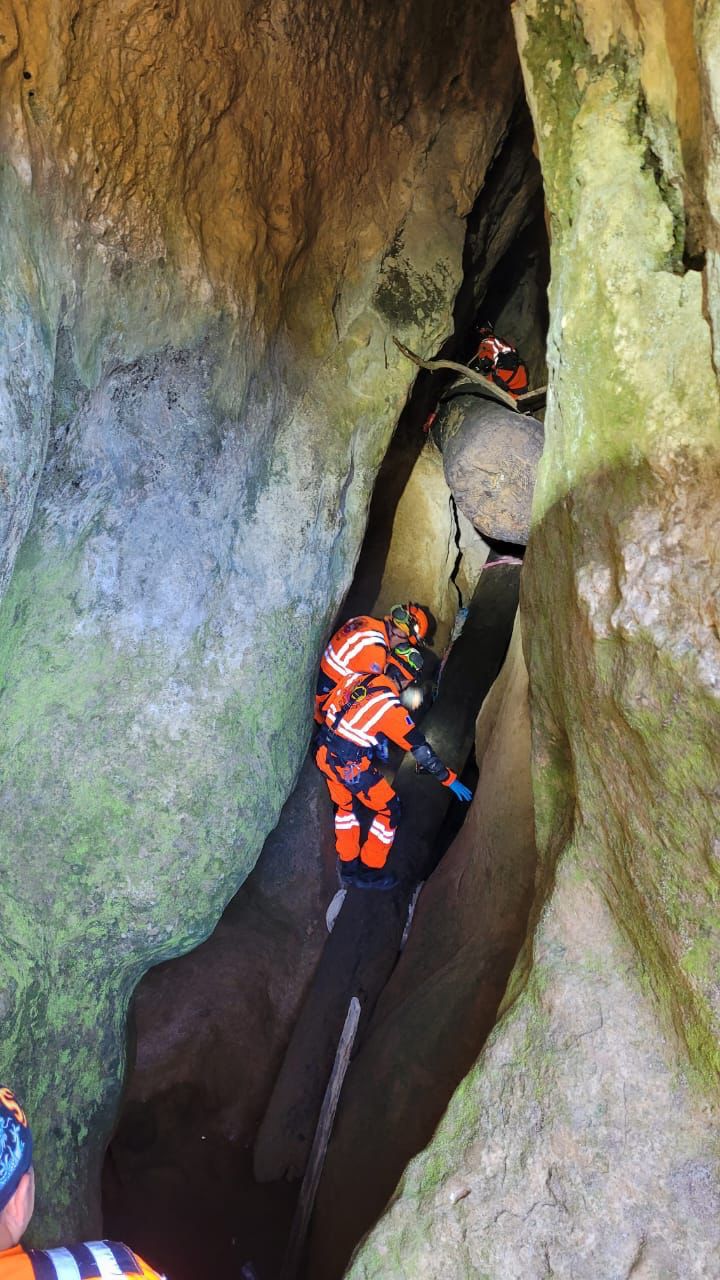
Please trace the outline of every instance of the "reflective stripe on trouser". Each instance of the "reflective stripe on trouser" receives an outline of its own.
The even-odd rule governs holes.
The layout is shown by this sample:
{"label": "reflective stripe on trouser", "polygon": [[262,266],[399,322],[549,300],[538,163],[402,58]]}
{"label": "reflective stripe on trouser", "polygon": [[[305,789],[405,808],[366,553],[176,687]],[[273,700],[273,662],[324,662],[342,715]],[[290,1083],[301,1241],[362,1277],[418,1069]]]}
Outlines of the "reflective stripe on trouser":
{"label": "reflective stripe on trouser", "polygon": [[[399,803],[392,787],[378,770],[369,765],[365,775],[364,785],[350,789],[335,774],[328,763],[326,747],[320,746],[315,761],[326,779],[331,799],[337,807],[335,818],[336,848],[340,861],[349,861],[359,855],[363,863],[374,868],[383,868],[394,840]],[[353,800],[375,813],[365,843],[359,848],[360,826],[353,809]]]}

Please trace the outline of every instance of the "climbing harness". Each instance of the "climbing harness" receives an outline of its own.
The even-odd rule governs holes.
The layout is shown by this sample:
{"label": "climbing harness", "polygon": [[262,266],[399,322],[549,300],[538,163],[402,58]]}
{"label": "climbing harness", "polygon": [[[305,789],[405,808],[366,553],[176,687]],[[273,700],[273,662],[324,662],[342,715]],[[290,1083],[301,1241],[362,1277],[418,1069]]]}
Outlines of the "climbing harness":
{"label": "climbing harness", "polygon": [[491,325],[487,324],[482,327],[479,334],[481,340],[474,356],[469,363],[469,367],[493,381],[495,385],[510,393],[516,400],[528,391],[528,373],[527,366],[513,344],[496,336]]}

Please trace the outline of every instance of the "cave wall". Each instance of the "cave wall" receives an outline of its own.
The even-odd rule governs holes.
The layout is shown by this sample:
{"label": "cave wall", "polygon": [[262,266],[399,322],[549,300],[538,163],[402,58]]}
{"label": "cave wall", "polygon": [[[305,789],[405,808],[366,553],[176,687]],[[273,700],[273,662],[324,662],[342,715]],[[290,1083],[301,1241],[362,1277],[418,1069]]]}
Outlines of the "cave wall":
{"label": "cave wall", "polygon": [[720,1196],[717,774],[720,671],[717,570],[720,425],[717,379],[717,98],[719,6],[699,5],[517,0],[514,17],[551,220],[552,259],[546,435],[522,586],[533,725],[533,775],[540,870],[530,933],[487,1047],[455,1094],[429,1147],[410,1164],[386,1215],[364,1243],[347,1273],[354,1280],[480,1275],[505,1280],[551,1275],[583,1280],[715,1274],[720,1247]]}
{"label": "cave wall", "polygon": [[24,1096],[36,1129],[40,1242],[97,1228],[98,1170],[123,1075],[125,1010],[133,987],[147,967],[200,941],[251,867],[301,764],[309,729],[310,694],[318,651],[353,571],[372,482],[412,377],[389,334],[427,353],[445,337],[460,276],[465,217],[512,114],[520,81],[504,4],[486,5],[283,3],[204,4],[202,0],[71,4],[0,4],[0,195],[5,229],[0,241],[0,463],[3,604],[0,608],[2,805],[0,809],[2,1073]]}
{"label": "cave wall", "polygon": [[432,635],[432,645],[436,652],[442,653],[447,646],[458,611],[471,597],[488,554],[488,547],[470,523],[456,507],[444,475],[442,455],[432,440],[428,440],[417,457],[394,512],[392,531],[377,597],[372,603],[372,611],[380,615],[387,613],[400,600],[415,599],[429,606],[435,623]]}

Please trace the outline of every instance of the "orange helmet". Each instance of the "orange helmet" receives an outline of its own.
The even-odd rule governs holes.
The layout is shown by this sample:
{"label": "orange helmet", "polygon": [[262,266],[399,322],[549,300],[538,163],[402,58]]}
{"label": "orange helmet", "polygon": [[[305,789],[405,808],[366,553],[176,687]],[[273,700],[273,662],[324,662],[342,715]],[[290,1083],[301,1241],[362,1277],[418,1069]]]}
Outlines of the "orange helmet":
{"label": "orange helmet", "polygon": [[410,602],[406,605],[397,605],[393,607],[389,616],[390,620],[395,627],[406,634],[409,640],[418,643],[425,639],[430,629],[430,616],[427,610],[415,603]]}
{"label": "orange helmet", "polygon": [[407,606],[409,615],[414,619],[414,634],[417,640],[421,641],[425,640],[428,635],[430,628],[430,616],[428,612],[425,608],[418,604],[411,602]]}

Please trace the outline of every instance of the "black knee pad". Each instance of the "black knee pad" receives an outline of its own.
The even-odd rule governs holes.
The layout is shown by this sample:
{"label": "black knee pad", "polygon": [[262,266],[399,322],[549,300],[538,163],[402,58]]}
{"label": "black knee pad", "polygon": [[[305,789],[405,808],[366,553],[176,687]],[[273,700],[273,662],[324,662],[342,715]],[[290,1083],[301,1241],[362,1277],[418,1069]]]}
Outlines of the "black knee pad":
{"label": "black knee pad", "polygon": [[388,803],[385,811],[390,822],[393,828],[397,827],[402,813],[402,804],[399,796],[395,795]]}

